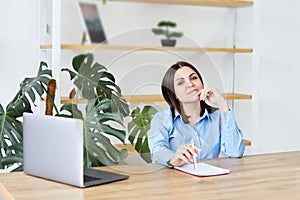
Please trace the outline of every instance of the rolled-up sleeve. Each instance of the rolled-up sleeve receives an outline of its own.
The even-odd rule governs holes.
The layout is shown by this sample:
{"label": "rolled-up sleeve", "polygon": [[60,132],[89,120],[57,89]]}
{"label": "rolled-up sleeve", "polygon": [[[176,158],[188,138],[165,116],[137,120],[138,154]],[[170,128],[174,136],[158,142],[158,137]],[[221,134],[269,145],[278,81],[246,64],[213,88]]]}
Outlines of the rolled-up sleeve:
{"label": "rolled-up sleeve", "polygon": [[229,112],[225,112],[221,113],[221,150],[226,156],[233,157],[242,157],[243,155],[245,150],[245,146],[243,142],[243,136],[242,132],[239,128],[235,120],[233,111],[227,111]]}
{"label": "rolled-up sleeve", "polygon": [[148,140],[149,148],[151,153],[152,161],[163,165],[168,165],[167,162],[174,156],[174,152],[170,150],[169,138],[169,134],[171,125],[172,118],[170,118],[169,113],[166,111],[162,112],[160,112],[156,114],[153,118],[151,122],[151,127],[149,131],[148,132]]}

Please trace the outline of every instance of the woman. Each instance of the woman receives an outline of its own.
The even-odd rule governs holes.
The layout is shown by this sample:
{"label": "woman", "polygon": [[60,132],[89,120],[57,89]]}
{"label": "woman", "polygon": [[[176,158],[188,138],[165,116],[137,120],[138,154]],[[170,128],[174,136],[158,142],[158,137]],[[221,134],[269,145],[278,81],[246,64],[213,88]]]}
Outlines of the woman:
{"label": "woman", "polygon": [[[148,133],[149,146],[151,153],[152,161],[165,165],[172,166],[180,166],[184,164],[192,164],[194,155],[198,159],[204,159],[217,158],[221,152],[225,155],[231,157],[242,157],[245,148],[242,133],[236,123],[233,112],[229,108],[226,101],[220,93],[214,88],[208,89],[204,87],[202,78],[200,74],[194,66],[186,62],[178,62],[170,67],[164,77],[161,85],[163,96],[170,108],[164,111],[158,113],[152,118],[151,127]],[[192,145],[192,140],[196,144]],[[214,108],[208,105],[214,105]]]}

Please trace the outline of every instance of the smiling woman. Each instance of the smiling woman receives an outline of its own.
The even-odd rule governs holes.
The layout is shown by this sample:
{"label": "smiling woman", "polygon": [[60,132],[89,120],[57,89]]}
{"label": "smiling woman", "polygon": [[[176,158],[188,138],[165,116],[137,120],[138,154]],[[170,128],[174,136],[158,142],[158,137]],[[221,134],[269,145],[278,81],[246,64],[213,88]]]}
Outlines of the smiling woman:
{"label": "smiling woman", "polygon": [[[239,129],[235,120],[233,112],[229,108],[226,101],[216,88],[204,88],[203,80],[200,74],[194,66],[186,62],[178,62],[170,67],[167,71],[163,79],[161,88],[164,97],[170,108],[156,114],[152,120],[150,129],[148,133],[149,141],[149,146],[151,153],[152,161],[165,165],[174,166],[180,166],[184,164],[189,164],[193,162],[193,156],[197,156],[197,160],[202,159],[217,158],[221,152],[225,155],[231,157],[240,157],[244,154],[245,147],[241,130]],[[194,148],[190,141],[194,141],[195,145]]]}
{"label": "smiling woman", "polygon": [[[187,110],[181,107],[190,105],[185,101],[190,101],[190,103],[194,102],[199,101],[199,97],[198,93],[201,92],[201,95],[204,90],[203,81],[202,77],[198,71],[194,66],[189,63],[185,62],[179,62],[171,66],[166,73],[163,79],[161,88],[162,88],[163,97],[167,102],[172,109],[176,109],[183,118],[184,122],[189,123],[188,117],[189,118],[186,114]],[[205,101],[200,101],[201,107],[206,108],[210,113],[212,110],[212,106],[207,105]],[[196,107],[200,110],[200,105],[196,103]],[[191,95],[193,99],[188,100],[187,98],[191,98]],[[196,109],[192,106],[192,110]],[[204,115],[201,112],[200,115]],[[204,109],[201,110],[204,112]]]}
{"label": "smiling woman", "polygon": [[204,86],[203,86],[202,82],[199,77],[194,71],[194,70],[188,67],[183,67],[179,69],[178,69],[174,76],[175,82],[175,88],[174,86],[176,96],[183,104],[184,106],[184,103],[194,102],[199,97],[198,95],[199,91],[203,89]]}

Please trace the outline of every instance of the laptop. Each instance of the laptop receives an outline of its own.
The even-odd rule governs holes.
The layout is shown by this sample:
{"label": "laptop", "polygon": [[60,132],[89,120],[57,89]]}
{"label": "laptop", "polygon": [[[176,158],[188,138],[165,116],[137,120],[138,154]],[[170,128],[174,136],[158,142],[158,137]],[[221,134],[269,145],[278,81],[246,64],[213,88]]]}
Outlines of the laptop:
{"label": "laptop", "polygon": [[84,158],[83,154],[84,150],[83,141],[83,124],[82,120],[77,119],[43,115],[39,115],[30,113],[23,113],[23,163],[24,171],[26,174],[51,180],[79,187],[85,187],[109,183],[116,181],[127,179],[127,175],[98,170],[84,167]]}

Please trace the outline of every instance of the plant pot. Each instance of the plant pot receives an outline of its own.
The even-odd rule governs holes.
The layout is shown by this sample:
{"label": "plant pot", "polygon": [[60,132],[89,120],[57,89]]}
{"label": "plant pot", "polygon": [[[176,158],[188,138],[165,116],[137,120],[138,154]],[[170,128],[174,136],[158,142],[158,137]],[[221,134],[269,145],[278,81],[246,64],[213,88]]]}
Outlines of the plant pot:
{"label": "plant pot", "polygon": [[176,40],[174,39],[161,39],[161,42],[162,46],[174,47],[176,44]]}

